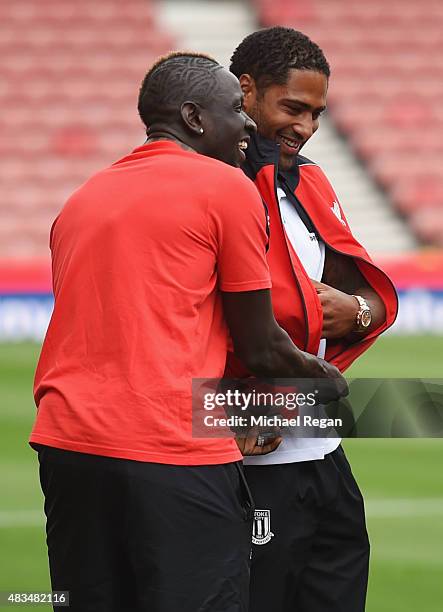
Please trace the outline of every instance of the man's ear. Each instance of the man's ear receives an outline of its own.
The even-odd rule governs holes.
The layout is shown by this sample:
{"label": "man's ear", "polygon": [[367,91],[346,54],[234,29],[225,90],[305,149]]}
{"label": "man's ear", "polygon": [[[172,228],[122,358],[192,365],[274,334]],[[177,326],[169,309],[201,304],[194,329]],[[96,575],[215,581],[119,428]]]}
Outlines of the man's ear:
{"label": "man's ear", "polygon": [[201,114],[201,110],[198,104],[190,101],[186,101],[181,104],[180,113],[183,121],[188,130],[189,130],[195,135],[199,135],[203,134],[202,118]]}
{"label": "man's ear", "polygon": [[256,84],[254,79],[251,75],[247,74],[242,74],[239,78],[240,85],[244,96],[244,100],[243,103],[245,111],[247,112],[254,106],[257,96],[257,89]]}

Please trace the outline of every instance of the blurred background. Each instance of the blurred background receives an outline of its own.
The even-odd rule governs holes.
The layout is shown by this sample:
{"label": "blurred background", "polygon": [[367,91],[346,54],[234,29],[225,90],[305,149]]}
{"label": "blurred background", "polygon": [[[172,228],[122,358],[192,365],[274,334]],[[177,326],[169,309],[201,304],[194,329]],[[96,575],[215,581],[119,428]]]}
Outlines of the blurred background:
{"label": "blurred background", "polygon": [[[357,237],[394,280],[400,295],[400,314],[395,327],[348,372],[351,376],[442,378],[443,357],[443,106],[443,0],[253,0],[249,1],[59,0],[0,0],[0,543],[0,590],[45,591],[49,586],[42,503],[35,456],[26,444],[35,411],[32,398],[32,380],[41,342],[52,310],[48,230],[68,195],[91,174],[144,142],[144,132],[136,111],[138,86],[154,58],[177,47],[207,51],[226,65],[233,50],[245,35],[265,25],[289,25],[306,33],[323,48],[332,68],[327,114],[322,120],[320,129],[303,151],[321,165],[331,180]],[[353,469],[365,495],[372,549],[368,612],[440,612],[443,599],[443,441],[429,440],[352,440],[345,443]]]}

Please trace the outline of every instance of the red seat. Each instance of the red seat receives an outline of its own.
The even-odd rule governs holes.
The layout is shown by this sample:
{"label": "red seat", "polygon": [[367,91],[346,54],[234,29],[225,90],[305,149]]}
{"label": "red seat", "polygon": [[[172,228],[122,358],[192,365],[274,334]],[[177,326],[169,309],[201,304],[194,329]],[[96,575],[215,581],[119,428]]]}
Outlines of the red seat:
{"label": "red seat", "polygon": [[411,226],[420,239],[425,243],[430,243],[443,248],[443,204],[442,207],[438,209],[429,209],[417,212],[411,219]]}
{"label": "red seat", "polygon": [[[50,219],[63,203],[67,195],[91,174],[119,158],[144,140],[144,129],[136,113],[137,89],[153,59],[173,46],[173,37],[156,27],[154,3],[144,0],[142,8],[138,0],[109,0],[105,3],[87,0],[64,2],[57,0],[19,0],[0,3],[0,47],[4,68],[0,91],[0,128],[2,135],[0,146],[0,180],[2,184],[2,212],[28,215],[34,211],[44,218],[45,234]],[[0,255],[9,250],[8,242],[1,240]],[[14,229],[15,235],[25,235]]]}
{"label": "red seat", "polygon": [[374,130],[363,127],[362,129],[354,131],[351,135],[351,140],[354,148],[362,158],[369,159],[385,152],[399,156],[403,151],[418,151],[422,148],[434,155],[443,155],[443,139],[438,131],[440,130],[423,132],[423,130],[413,130],[401,131],[396,128],[387,128]]}
{"label": "red seat", "polygon": [[310,0],[299,0],[296,2],[288,2],[285,0],[257,0],[259,10],[259,14],[261,22],[266,25],[272,25],[276,23],[285,24],[305,22],[309,22],[314,20],[316,15],[315,3]]}
{"label": "red seat", "polygon": [[405,155],[400,158],[395,154],[387,154],[379,155],[369,163],[369,168],[372,173],[381,184],[387,188],[406,180],[413,178],[419,181],[426,180],[430,177],[441,176],[442,158],[430,156],[427,158],[419,156],[414,152],[409,155]]}
{"label": "red seat", "polygon": [[409,214],[416,212],[417,210],[432,209],[440,210],[439,214],[443,214],[443,178],[436,174],[430,174],[406,179],[392,186],[391,191],[391,195],[397,208],[404,213]]}

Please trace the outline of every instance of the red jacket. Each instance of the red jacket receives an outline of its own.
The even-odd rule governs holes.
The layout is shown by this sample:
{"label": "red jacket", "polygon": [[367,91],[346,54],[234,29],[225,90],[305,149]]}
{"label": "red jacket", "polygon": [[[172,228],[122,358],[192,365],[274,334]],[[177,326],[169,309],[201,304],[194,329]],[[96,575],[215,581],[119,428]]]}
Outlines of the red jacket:
{"label": "red jacket", "polygon": [[[316,354],[321,336],[323,318],[321,305],[316,291],[305,271],[287,236],[282,224],[276,190],[278,147],[275,143],[256,136],[248,147],[248,155],[243,170],[255,183],[268,210],[270,223],[270,246],[267,257],[272,279],[272,302],[275,315],[280,326],[286,330],[295,344],[303,350]],[[318,235],[331,250],[352,257],[368,283],[377,293],[383,301],[386,309],[386,321],[356,343],[350,343],[340,339],[328,341],[325,359],[343,371],[358,357],[371,346],[377,337],[394,323],[398,309],[398,301],[396,291],[388,276],[374,264],[366,251],[352,235],[336,195],[322,170],[313,162],[299,155],[290,172],[280,173],[298,204],[298,209],[305,212]],[[239,376],[247,374],[231,352],[228,357],[226,376]]]}

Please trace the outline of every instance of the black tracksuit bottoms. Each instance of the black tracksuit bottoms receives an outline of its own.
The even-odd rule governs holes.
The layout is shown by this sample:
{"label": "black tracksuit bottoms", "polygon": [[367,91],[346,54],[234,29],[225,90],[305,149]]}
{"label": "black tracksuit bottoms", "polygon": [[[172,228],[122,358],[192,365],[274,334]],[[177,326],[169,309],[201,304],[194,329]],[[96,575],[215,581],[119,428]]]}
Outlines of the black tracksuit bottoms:
{"label": "black tracksuit bottoms", "polygon": [[363,499],[343,450],[340,446],[322,460],[277,465],[245,466],[245,473],[256,507],[253,531],[253,549],[250,592],[250,612],[364,612],[368,577],[369,545],[365,522]]}
{"label": "black tracksuit bottoms", "polygon": [[40,476],[47,518],[47,539],[52,587],[54,591],[69,591],[70,608],[55,608],[75,612],[247,612],[253,506],[241,463],[198,466],[183,466],[148,463],[90,455],[39,446]]}

